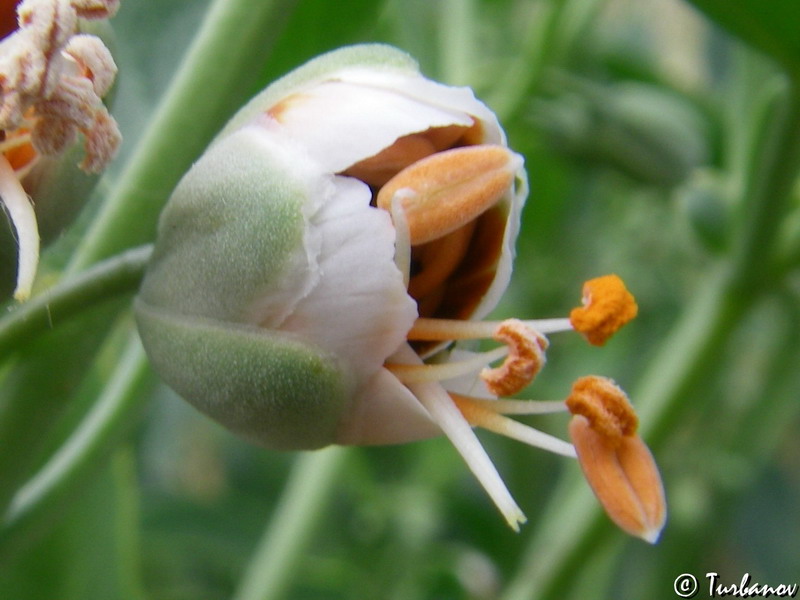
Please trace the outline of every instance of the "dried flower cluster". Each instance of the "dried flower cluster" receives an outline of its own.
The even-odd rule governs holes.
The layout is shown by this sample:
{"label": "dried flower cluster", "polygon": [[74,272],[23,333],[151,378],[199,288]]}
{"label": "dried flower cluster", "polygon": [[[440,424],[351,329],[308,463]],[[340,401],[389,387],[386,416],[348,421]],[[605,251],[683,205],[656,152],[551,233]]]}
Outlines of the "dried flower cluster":
{"label": "dried flower cluster", "polygon": [[100,173],[114,156],[121,141],[119,129],[101,99],[111,88],[116,74],[116,66],[108,49],[97,36],[79,33],[80,19],[103,19],[112,16],[118,8],[120,0],[25,0],[17,6],[18,28],[0,42],[0,181],[0,194],[16,230],[19,247],[19,265],[15,297],[21,301],[29,296],[38,263],[39,239],[35,214],[20,182],[35,164],[38,156],[58,156],[74,144],[80,132],[85,138],[85,155],[79,167],[89,173]]}

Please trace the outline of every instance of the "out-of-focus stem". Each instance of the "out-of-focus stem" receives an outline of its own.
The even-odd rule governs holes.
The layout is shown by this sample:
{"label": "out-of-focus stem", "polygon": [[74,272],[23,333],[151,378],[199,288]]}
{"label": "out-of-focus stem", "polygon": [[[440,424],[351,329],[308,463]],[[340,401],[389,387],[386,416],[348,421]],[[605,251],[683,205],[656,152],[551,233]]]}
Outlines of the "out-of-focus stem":
{"label": "out-of-focus stem", "polygon": [[352,450],[344,447],[330,447],[323,450],[299,455],[296,460],[286,488],[265,532],[249,564],[233,600],[276,600],[285,594],[316,525],[323,512],[339,474]]}
{"label": "out-of-focus stem", "polygon": [[152,241],[159,213],[177,182],[236,108],[250,94],[270,50],[270,42],[275,40],[297,0],[216,0],[212,5],[197,36],[182,62],[177,74],[114,189],[81,245],[72,257],[68,273],[73,273],[96,261],[132,246]]}
{"label": "out-of-focus stem", "polygon": [[65,498],[80,485],[84,476],[100,463],[117,444],[120,436],[132,425],[133,417],[141,406],[139,391],[148,371],[144,354],[137,336],[133,336],[127,348],[102,395],[70,437],[38,472],[15,495],[0,524],[0,558],[16,550],[36,533],[36,527],[49,522],[49,517],[57,515]]}
{"label": "out-of-focus stem", "polygon": [[49,330],[78,313],[91,308],[97,303],[103,302],[119,294],[136,292],[152,251],[152,246],[148,245],[127,251],[106,260],[66,280],[27,302],[14,308],[0,320],[0,362],[20,344],[30,341],[38,334]]}

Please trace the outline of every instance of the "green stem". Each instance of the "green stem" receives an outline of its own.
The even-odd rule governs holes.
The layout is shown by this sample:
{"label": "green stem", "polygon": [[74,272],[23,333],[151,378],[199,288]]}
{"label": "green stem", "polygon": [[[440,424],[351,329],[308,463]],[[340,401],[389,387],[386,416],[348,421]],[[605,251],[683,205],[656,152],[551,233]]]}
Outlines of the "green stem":
{"label": "green stem", "polygon": [[330,496],[337,477],[352,450],[342,447],[330,447],[324,450],[298,455],[285,491],[265,533],[248,566],[234,600],[274,600],[284,595],[297,568],[300,559]]}
{"label": "green stem", "polygon": [[120,294],[134,292],[138,287],[153,248],[148,245],[127,251],[104,261],[66,280],[7,313],[0,321],[0,362],[18,346],[38,335],[49,330],[79,313]]}
{"label": "green stem", "polygon": [[144,600],[146,596],[141,576],[140,507],[140,491],[138,485],[137,460],[132,444],[117,449],[111,456],[111,466],[114,488],[113,500],[114,508],[114,540],[118,566],[117,573],[120,593],[124,600]]}
{"label": "green stem", "polygon": [[741,233],[734,257],[734,268],[741,292],[750,293],[755,288],[763,289],[768,282],[764,280],[772,274],[771,262],[775,257],[778,228],[788,212],[791,195],[800,167],[800,91],[797,84],[789,83],[788,91],[783,85],[775,89],[764,103],[762,114],[756,123],[759,128],[751,148],[743,195]]}
{"label": "green stem", "polygon": [[134,154],[82,243],[73,256],[68,272],[73,273],[96,261],[130,247],[152,241],[161,208],[180,178],[238,106],[249,96],[258,80],[258,75],[280,30],[298,0],[215,0],[210,9],[171,86],[162,100]]}
{"label": "green stem", "polygon": [[529,29],[524,37],[524,43],[516,58],[500,77],[499,81],[490,92],[486,103],[493,108],[502,122],[509,123],[521,115],[530,100],[537,95],[544,79],[545,69],[561,64],[567,58],[567,54],[584,33],[587,24],[593,23],[597,12],[602,6],[604,0],[551,0],[536,4],[537,12],[527,20]]}
{"label": "green stem", "polygon": [[443,0],[440,5],[440,21],[441,19],[439,42],[441,62],[440,72],[446,82],[452,85],[472,85],[475,60],[474,51],[476,47],[475,14],[477,9],[474,0]]}
{"label": "green stem", "polygon": [[117,444],[124,431],[130,427],[135,415],[142,405],[139,391],[148,371],[146,360],[137,335],[133,335],[126,350],[102,395],[70,437],[38,472],[17,492],[4,516],[0,532],[0,559],[15,551],[36,533],[36,527],[49,522],[49,517],[57,516],[66,497],[80,486],[83,479]]}
{"label": "green stem", "polygon": [[540,82],[544,68],[549,62],[566,4],[568,0],[552,0],[542,4],[541,13],[529,20],[529,28],[521,54],[506,71],[487,99],[487,104],[493,108],[502,122],[510,121],[522,106],[524,101],[533,95],[535,86]]}

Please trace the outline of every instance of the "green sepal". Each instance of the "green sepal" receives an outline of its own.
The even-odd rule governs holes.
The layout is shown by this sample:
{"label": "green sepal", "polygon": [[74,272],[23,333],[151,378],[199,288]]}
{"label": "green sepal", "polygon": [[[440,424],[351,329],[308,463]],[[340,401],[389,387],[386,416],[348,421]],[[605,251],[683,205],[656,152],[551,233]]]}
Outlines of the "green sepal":
{"label": "green sepal", "polygon": [[250,326],[189,317],[157,309],[137,298],[135,305],[139,331],[150,360],[158,366],[159,375],[176,391],[201,411],[241,436],[267,447],[286,450],[319,448],[334,442],[336,429],[347,403],[345,378],[338,369],[336,358],[313,346],[276,331]]}
{"label": "green sepal", "polygon": [[304,183],[288,175],[292,170],[285,160],[266,149],[251,136],[236,134],[211,147],[184,177],[163,212],[159,224],[159,238],[139,296],[147,303],[179,314],[200,316],[224,322],[248,322],[248,307],[283,277],[293,253],[304,252],[303,235],[306,224],[302,211],[308,192]]}

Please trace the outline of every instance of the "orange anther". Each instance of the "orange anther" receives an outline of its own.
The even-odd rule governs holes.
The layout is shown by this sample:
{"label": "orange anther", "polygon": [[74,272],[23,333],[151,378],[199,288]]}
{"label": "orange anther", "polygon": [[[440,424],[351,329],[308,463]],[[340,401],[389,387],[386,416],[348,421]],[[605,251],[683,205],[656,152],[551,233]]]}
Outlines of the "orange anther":
{"label": "orange anther", "polygon": [[574,415],[580,415],[585,417],[592,429],[613,443],[617,443],[621,438],[635,435],[638,425],[638,418],[624,391],[611,380],[607,378],[596,376],[586,376],[579,379],[573,384],[572,391],[566,402],[568,410]]}
{"label": "orange anther", "polygon": [[609,439],[596,431],[585,417],[577,414],[570,423],[569,430],[581,467],[590,486],[610,518],[624,531],[652,543],[656,542],[666,520],[666,501],[660,474],[650,451],[637,434],[621,438],[618,444],[612,444]]}
{"label": "orange anther", "polygon": [[625,393],[609,379],[593,376],[580,378],[573,386],[572,392],[566,402],[567,407],[574,416],[569,424],[569,431],[584,475],[609,517],[623,530],[652,543],[656,541],[666,519],[666,502],[659,472],[651,453],[636,432],[638,419]]}
{"label": "orange anther", "polygon": [[623,282],[617,275],[612,274],[590,280],[585,283],[583,289],[583,306],[573,309],[570,314],[570,320],[574,329],[582,333],[592,345],[602,345],[620,328],[635,317],[638,311],[637,305],[633,296],[626,288]]}
{"label": "orange anther", "polygon": [[502,322],[495,332],[493,338],[497,341],[505,343],[509,346],[509,355],[500,367],[490,369],[486,368],[481,372],[480,377],[486,384],[490,392],[499,397],[509,396],[521,390],[529,384],[542,368],[546,360],[544,352],[549,345],[546,338],[517,319],[509,319]]}
{"label": "orange anther", "polygon": [[401,198],[404,212],[408,221],[411,246],[430,242],[456,230],[473,220],[500,201],[513,185],[517,170],[521,164],[521,158],[503,146],[495,145],[476,145],[438,152],[412,164],[398,173],[382,187],[377,196],[377,206],[385,210],[390,210],[393,198],[397,195]]}

